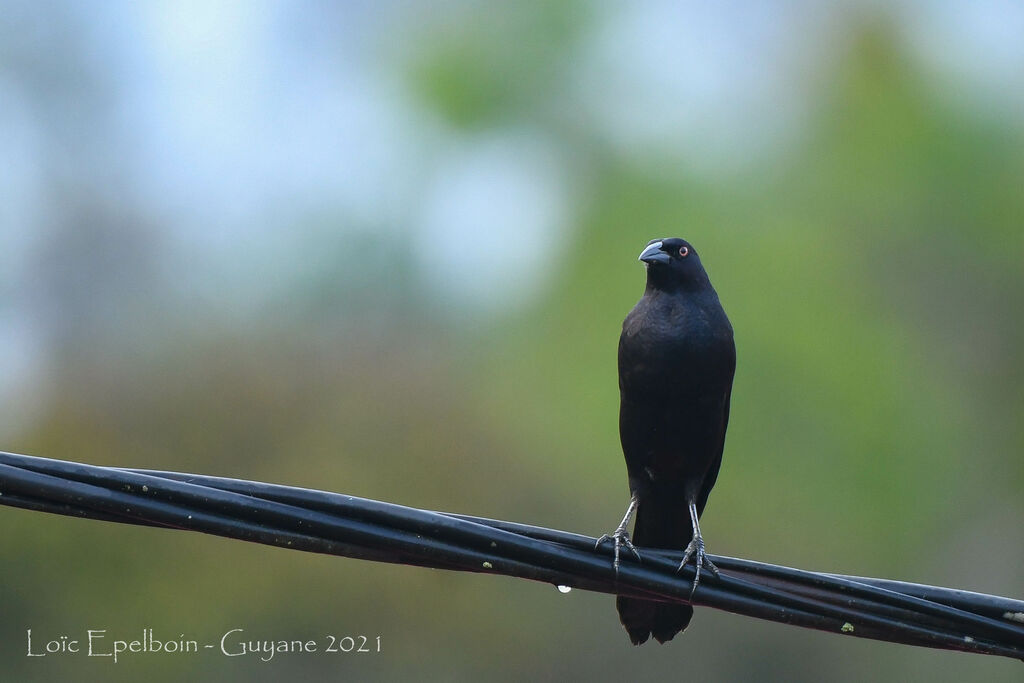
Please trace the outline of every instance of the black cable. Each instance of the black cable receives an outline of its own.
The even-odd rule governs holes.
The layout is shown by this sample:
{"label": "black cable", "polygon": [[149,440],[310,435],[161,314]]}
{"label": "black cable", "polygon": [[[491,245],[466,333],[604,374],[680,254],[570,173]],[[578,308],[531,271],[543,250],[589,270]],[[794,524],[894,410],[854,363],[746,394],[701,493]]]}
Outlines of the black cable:
{"label": "black cable", "polygon": [[[1011,624],[956,609],[878,586],[873,588],[846,577],[823,575],[728,558],[716,558],[722,560],[722,565],[751,577],[758,576],[789,580],[807,589],[827,587],[835,592],[856,595],[876,602],[875,612],[894,618],[903,618],[908,610],[948,618],[966,628],[974,627],[986,635],[1001,634],[1011,637],[1019,634]],[[358,501],[358,507],[371,507],[374,502],[294,488],[219,478],[163,472],[149,472],[156,475],[187,481],[201,481],[206,485],[293,504],[344,514],[351,512],[351,505],[346,505],[343,501]],[[458,518],[545,540],[561,543],[588,551],[594,544],[593,538],[483,519],[451,515]],[[680,558],[676,555],[665,568],[672,568],[678,565]],[[736,590],[750,589],[750,585],[735,585]]]}
{"label": "black cable", "polygon": [[[271,484],[190,474],[109,468],[0,452],[0,503],[39,511],[125,523],[191,530],[282,547],[391,563],[507,575],[584,589],[668,601],[691,602],[692,566],[676,572],[680,554],[644,549],[644,562],[624,561],[617,576],[611,567],[609,547],[595,548],[591,537],[510,522],[421,510],[352,496]],[[711,556],[722,571],[722,577],[706,576],[692,597],[692,603],[779,622],[886,641],[1024,658],[1024,625],[1016,615],[1024,614],[1024,602],[963,591],[884,580],[822,574],[733,558]]]}

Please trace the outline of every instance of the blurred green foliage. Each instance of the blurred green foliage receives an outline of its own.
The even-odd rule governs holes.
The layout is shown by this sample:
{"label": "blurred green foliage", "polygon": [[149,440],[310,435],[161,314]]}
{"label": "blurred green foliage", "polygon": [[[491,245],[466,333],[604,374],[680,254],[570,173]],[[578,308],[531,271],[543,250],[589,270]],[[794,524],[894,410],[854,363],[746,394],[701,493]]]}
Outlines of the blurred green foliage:
{"label": "blurred green foliage", "polygon": [[[1024,138],[1019,127],[964,110],[918,72],[885,25],[865,24],[821,84],[799,144],[769,167],[712,181],[679,169],[639,165],[580,135],[551,106],[559,76],[548,68],[587,24],[581,3],[532,2],[481,9],[412,49],[408,88],[448,126],[477,132],[513,119],[550,132],[586,169],[588,183],[552,286],[537,305],[495,322],[453,323],[410,282],[336,295],[354,310],[333,319],[334,290],[310,285],[299,300],[272,305],[257,328],[235,329],[229,321],[202,320],[132,357],[67,350],[39,421],[7,449],[95,463],[194,471],[328,489],[412,505],[532,522],[597,535],[611,528],[628,497],[617,440],[615,350],[620,321],[643,290],[636,254],[649,238],[680,234],[696,244],[736,328],[739,360],[724,467],[703,522],[710,551],[814,569],[885,576],[1021,596],[1024,547],[1020,542],[1024,480],[1024,356]],[[818,635],[700,610],[690,630],[668,646],[631,649],[609,599],[514,581],[309,556],[189,534],[129,528],[3,509],[2,662],[8,680],[177,680],[188,678],[276,680],[285,674],[387,680],[639,679],[670,676],[714,680],[1020,680],[1020,664]],[[25,628],[56,635],[103,627],[126,635],[145,627],[212,641],[232,627],[275,640],[361,633],[384,636],[383,655],[275,658],[273,662],[155,656],[119,662],[22,658]]]}
{"label": "blurred green foliage", "polygon": [[577,1],[528,0],[523,2],[503,4],[482,4],[448,22],[441,22],[419,52],[415,52],[409,82],[412,90],[451,125],[472,130],[536,115],[539,102],[545,97],[556,97],[560,73],[554,67],[587,22],[587,5]]}

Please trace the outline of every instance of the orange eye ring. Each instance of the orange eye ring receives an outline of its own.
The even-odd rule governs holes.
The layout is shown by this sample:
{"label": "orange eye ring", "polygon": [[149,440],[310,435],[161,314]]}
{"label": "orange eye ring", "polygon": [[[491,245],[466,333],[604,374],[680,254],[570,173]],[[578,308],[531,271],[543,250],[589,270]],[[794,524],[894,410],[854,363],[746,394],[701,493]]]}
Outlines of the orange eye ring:
{"label": "orange eye ring", "polygon": [[689,253],[689,248],[686,246],[682,246],[679,250],[679,256],[685,258]]}

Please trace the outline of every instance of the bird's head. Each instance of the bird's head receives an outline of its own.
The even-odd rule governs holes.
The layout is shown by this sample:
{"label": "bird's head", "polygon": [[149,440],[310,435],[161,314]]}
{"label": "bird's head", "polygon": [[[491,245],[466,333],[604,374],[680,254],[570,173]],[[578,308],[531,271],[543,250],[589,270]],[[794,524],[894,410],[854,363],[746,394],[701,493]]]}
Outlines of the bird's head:
{"label": "bird's head", "polygon": [[639,256],[639,261],[646,263],[648,286],[663,290],[699,288],[709,283],[707,275],[694,248],[685,240],[678,238],[666,238],[651,241]]}

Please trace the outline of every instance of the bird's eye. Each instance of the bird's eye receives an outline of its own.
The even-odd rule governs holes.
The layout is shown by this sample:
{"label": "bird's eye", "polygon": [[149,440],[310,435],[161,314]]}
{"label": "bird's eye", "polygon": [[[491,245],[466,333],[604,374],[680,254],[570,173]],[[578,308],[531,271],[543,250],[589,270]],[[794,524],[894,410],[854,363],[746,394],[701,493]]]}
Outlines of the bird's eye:
{"label": "bird's eye", "polygon": [[689,248],[686,246],[682,246],[679,250],[679,255],[680,257],[684,257],[688,256],[689,252]]}

